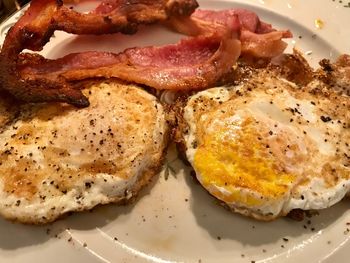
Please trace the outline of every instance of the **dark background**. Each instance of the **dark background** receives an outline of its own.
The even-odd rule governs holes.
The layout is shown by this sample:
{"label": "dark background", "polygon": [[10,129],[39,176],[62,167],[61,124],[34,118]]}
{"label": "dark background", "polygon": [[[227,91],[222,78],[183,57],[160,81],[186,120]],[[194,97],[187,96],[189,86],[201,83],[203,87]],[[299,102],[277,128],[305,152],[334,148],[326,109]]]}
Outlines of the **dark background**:
{"label": "dark background", "polygon": [[28,0],[0,0],[0,22],[7,18],[10,15],[14,12],[19,9],[24,5],[30,1]]}

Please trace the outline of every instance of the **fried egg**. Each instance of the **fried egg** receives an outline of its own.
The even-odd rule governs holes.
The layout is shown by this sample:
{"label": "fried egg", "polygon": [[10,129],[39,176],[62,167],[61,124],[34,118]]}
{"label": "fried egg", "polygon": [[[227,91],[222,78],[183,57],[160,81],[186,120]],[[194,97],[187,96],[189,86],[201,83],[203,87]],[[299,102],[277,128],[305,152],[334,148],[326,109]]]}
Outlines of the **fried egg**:
{"label": "fried egg", "polygon": [[10,122],[8,120],[13,115],[7,114],[0,135],[0,214],[9,219],[27,223],[41,224],[49,222],[70,211],[80,211],[90,209],[99,204],[130,201],[139,191],[159,171],[167,142],[167,126],[162,106],[154,96],[135,86],[119,84],[113,81],[94,85],[84,91],[90,102],[90,106],[79,110],[69,105],[56,103],[44,104],[27,104],[19,107],[17,117]]}
{"label": "fried egg", "polygon": [[287,214],[294,209],[301,209],[305,210],[326,208],[340,201],[350,191],[350,131],[350,98],[330,92],[326,93],[307,87],[301,88],[286,80],[265,72],[254,77],[244,84],[234,87],[219,87],[200,92],[190,97],[184,109],[184,118],[187,128],[183,135],[186,146],[187,158],[193,167],[200,183],[209,193],[220,200],[233,211],[262,220],[270,220]]}

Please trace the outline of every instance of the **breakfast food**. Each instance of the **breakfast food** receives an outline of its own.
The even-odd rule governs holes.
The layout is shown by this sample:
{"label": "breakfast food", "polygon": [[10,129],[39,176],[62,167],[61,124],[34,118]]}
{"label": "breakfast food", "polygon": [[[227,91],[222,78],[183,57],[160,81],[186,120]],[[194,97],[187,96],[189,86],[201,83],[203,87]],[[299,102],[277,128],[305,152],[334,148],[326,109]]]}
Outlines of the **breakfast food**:
{"label": "breakfast food", "polygon": [[[158,89],[187,90],[194,89],[203,89],[215,86],[217,82],[229,72],[243,50],[243,55],[248,54],[254,57],[273,57],[282,53],[286,46],[282,39],[291,37],[290,31],[276,31],[272,26],[261,21],[255,13],[241,9],[220,12],[207,10],[199,10],[190,17],[198,5],[195,0],[159,0],[155,1],[141,0],[133,1],[131,5],[128,1],[104,1],[95,9],[88,13],[79,13],[55,0],[33,0],[27,11],[10,30],[4,42],[0,55],[0,87],[22,101],[33,102],[64,102],[80,107],[88,106],[89,102],[82,92],[73,85],[75,81],[94,77],[105,78],[115,77]],[[57,60],[48,60],[38,54],[20,53],[25,49],[40,51],[57,29],[77,34],[135,33],[139,24],[164,23],[181,33],[193,36],[173,45],[158,47],[132,48],[118,54],[106,52],[90,52],[71,54]]]}
{"label": "breakfast food", "polygon": [[188,18],[171,17],[171,26],[181,33],[193,36],[207,33],[213,31],[218,31],[218,28],[223,27],[239,34],[237,37],[241,42],[241,54],[245,56],[249,55],[258,58],[270,58],[275,57],[283,53],[288,44],[281,39],[286,38],[292,38],[292,33],[288,30],[277,30],[273,28],[271,24],[266,23],[260,20],[258,16],[253,12],[245,9],[238,8],[222,10],[217,11],[213,10],[206,10],[198,9]]}
{"label": "breakfast food", "polygon": [[17,68],[18,64],[18,55],[25,49],[36,51],[42,50],[43,46],[49,41],[55,30],[62,30],[70,33],[83,34],[103,34],[120,32],[130,34],[135,33],[139,25],[156,23],[174,16],[187,16],[191,14],[198,5],[195,0],[158,0],[154,1],[144,0],[133,1],[131,5],[129,1],[104,1],[95,9],[88,13],[80,13],[64,5],[62,1],[54,0],[33,0],[24,14],[9,31],[2,46],[0,57],[0,88],[5,90],[20,100],[31,102],[47,102],[52,101],[69,103],[78,107],[85,107],[89,105],[87,98],[82,94],[80,90],[73,87],[69,83],[59,82],[58,83],[52,80],[28,80],[21,78]]}
{"label": "breakfast food", "polygon": [[8,116],[2,123],[0,138],[1,151],[0,158],[0,214],[6,218],[25,223],[41,224],[50,222],[70,211],[80,211],[90,209],[99,204],[127,202],[133,199],[142,187],[148,183],[161,167],[167,142],[167,126],[162,106],[154,96],[135,86],[121,84],[117,82],[107,82],[93,85],[84,91],[91,104],[89,108],[77,109],[69,105],[59,103],[27,104],[11,109],[4,100],[0,105],[1,113],[5,108]]}
{"label": "breakfast food", "polygon": [[[326,208],[340,201],[350,190],[350,130],[350,100],[348,96],[350,77],[344,75],[345,68],[343,55],[335,65],[330,64],[331,73],[320,71],[313,73],[313,78],[308,84],[299,86],[283,78],[274,67],[257,70],[252,69],[247,80],[236,86],[214,88],[197,93],[189,98],[184,108],[180,126],[183,146],[188,160],[194,169],[198,180],[207,191],[234,211],[261,220],[270,220],[286,215],[294,209],[310,210]],[[343,73],[342,84],[347,83],[347,89],[337,89],[336,85],[330,86],[327,82],[333,80],[336,74]],[[293,68],[280,70],[293,80]],[[306,78],[309,72],[305,72]],[[304,66],[300,65],[299,70]]]}
{"label": "breakfast food", "polygon": [[207,87],[214,86],[224,74],[228,73],[231,69],[233,61],[236,61],[240,54],[240,42],[230,37],[224,37],[220,34],[215,34],[194,38],[185,39],[176,44],[158,47],[131,48],[121,53],[117,54],[106,52],[87,52],[70,54],[62,58],[55,60],[48,60],[38,55],[28,54],[22,54],[18,69],[22,77],[28,81],[46,83],[44,82],[52,81],[63,86],[67,80],[72,81],[81,80],[98,76],[108,78],[114,77],[135,83],[144,84],[159,90],[164,90],[169,89],[174,90],[203,89]]}
{"label": "breakfast food", "polygon": [[[80,13],[54,0],[33,0],[27,11],[9,31],[0,53],[0,88],[5,92],[0,98],[0,143],[3,147],[0,157],[0,214],[9,219],[27,223],[41,224],[50,222],[71,211],[80,211],[90,209],[99,204],[129,202],[156,173],[161,165],[167,143],[167,125],[162,106],[153,95],[138,87],[118,82],[113,78],[147,86],[146,90],[174,90],[193,95],[187,100],[180,99],[176,108],[175,139],[193,167],[200,183],[213,195],[234,211],[261,220],[270,220],[286,215],[295,209],[309,210],[326,208],[341,200],[350,190],[349,159],[349,108],[350,58],[344,54],[334,65],[325,59],[321,63],[322,69],[314,71],[299,53],[281,56],[287,45],[282,39],[292,37],[290,30],[277,30],[261,20],[255,13],[245,9],[211,10],[195,10],[199,4],[194,0],[124,1],[106,0],[89,13]],[[139,25],[160,23],[188,36],[177,43],[159,47],[132,47],[118,54],[93,51],[74,53],[54,60],[48,59],[36,53],[23,53],[24,49],[41,50],[56,30],[77,34],[135,33]],[[95,78],[113,79],[112,81],[87,87],[80,81]],[[39,104],[22,104],[22,102],[46,102]],[[219,83],[224,83],[225,87],[212,88]],[[77,109],[71,106],[85,107],[89,108]]]}

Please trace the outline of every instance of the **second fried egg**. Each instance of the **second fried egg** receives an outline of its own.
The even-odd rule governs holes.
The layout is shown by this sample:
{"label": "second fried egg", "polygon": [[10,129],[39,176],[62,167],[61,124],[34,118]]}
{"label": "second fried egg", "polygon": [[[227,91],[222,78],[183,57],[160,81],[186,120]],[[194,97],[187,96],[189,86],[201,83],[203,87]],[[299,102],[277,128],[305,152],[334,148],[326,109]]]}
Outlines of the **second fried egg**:
{"label": "second fried egg", "polygon": [[301,89],[286,80],[262,74],[237,88],[216,88],[198,93],[190,98],[185,109],[184,118],[188,126],[188,131],[184,136],[187,150],[186,154],[196,173],[198,180],[211,194],[225,203],[234,211],[263,220],[269,220],[286,214],[293,209],[320,209],[328,207],[341,200],[350,189],[349,146],[350,136],[349,129],[349,98],[336,95],[310,92],[309,88]]}

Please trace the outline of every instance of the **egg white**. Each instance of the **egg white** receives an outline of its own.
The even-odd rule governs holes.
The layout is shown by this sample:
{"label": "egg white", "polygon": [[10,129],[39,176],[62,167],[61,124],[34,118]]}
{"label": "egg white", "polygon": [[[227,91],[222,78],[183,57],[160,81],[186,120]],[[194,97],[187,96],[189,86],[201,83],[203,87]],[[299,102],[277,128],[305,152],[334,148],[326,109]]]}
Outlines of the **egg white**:
{"label": "egg white", "polygon": [[90,101],[90,106],[81,110],[65,104],[29,104],[21,107],[19,116],[0,134],[0,144],[3,148],[0,154],[0,214],[9,219],[27,223],[40,224],[50,222],[67,212],[87,210],[97,205],[131,200],[138,192],[157,172],[161,164],[167,140],[167,126],[162,106],[154,96],[135,86],[121,84],[117,82],[107,82],[92,86],[84,91]]}

